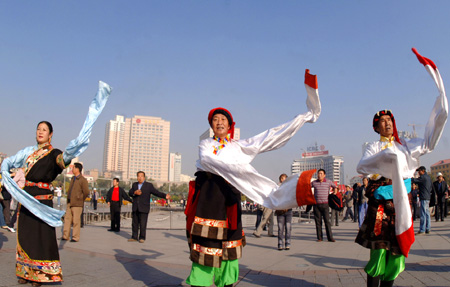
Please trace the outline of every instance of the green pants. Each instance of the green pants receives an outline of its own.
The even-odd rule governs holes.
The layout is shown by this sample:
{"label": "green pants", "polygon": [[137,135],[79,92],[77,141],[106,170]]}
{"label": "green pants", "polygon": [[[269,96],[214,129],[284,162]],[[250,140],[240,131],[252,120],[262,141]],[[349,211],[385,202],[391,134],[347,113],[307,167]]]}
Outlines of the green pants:
{"label": "green pants", "polygon": [[239,273],[239,268],[238,259],[234,260],[222,261],[220,268],[217,268],[208,266],[204,266],[194,262],[192,264],[191,272],[189,276],[185,282],[190,285],[201,286],[210,286],[214,283],[217,287],[221,287],[232,284],[238,281]]}
{"label": "green pants", "polygon": [[405,256],[401,255],[393,255],[390,251],[383,249],[372,249],[370,253],[370,259],[364,270],[370,276],[375,277],[380,276],[380,280],[385,281],[390,281],[395,280],[398,275],[405,269]]}

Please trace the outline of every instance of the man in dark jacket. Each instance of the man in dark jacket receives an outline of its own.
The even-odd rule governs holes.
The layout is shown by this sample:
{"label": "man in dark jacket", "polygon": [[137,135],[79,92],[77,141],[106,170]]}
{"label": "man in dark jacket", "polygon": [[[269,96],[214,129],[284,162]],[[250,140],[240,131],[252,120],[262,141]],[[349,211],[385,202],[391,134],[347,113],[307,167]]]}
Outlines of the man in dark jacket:
{"label": "man in dark jacket", "polygon": [[120,220],[122,200],[126,200],[132,203],[132,200],[123,188],[119,187],[119,179],[114,177],[113,182],[113,186],[107,193],[106,197],[106,201],[110,208],[111,224],[111,228],[107,231],[120,232]]}
{"label": "man in dark jacket", "polygon": [[426,169],[423,165],[417,169],[419,174],[419,178],[412,178],[412,182],[418,184],[419,189],[420,209],[420,227],[419,231],[416,235],[422,235],[424,232],[428,234],[430,232],[431,224],[431,220],[429,207],[432,189],[432,182],[430,176],[426,173]]}
{"label": "man in dark jacket", "polygon": [[437,199],[435,211],[435,215],[436,221],[440,221],[438,220],[444,221],[445,213],[445,207],[444,207],[446,202],[445,198],[448,193],[447,184],[444,180],[442,173],[438,172],[437,175],[437,179],[433,184],[435,192],[436,190]]}
{"label": "man in dark jacket", "polygon": [[163,198],[169,199],[170,196],[155,189],[151,183],[145,181],[145,174],[142,170],[137,173],[137,178],[138,182],[133,183],[132,187],[129,192],[129,195],[133,198],[132,211],[132,238],[127,241],[132,242],[138,240],[138,232],[140,229],[139,238],[139,242],[144,244],[146,237],[146,231],[148,216],[150,209],[150,198],[151,194]]}

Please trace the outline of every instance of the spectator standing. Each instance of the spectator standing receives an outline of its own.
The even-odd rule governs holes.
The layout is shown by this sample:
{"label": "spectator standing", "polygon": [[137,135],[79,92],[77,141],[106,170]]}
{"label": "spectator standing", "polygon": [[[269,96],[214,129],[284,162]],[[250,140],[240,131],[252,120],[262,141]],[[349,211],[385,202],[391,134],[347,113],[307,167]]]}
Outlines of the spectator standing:
{"label": "spectator standing", "polygon": [[412,182],[418,184],[419,191],[420,205],[420,227],[419,231],[416,235],[421,235],[425,233],[429,234],[431,227],[431,220],[429,207],[432,191],[432,182],[430,176],[428,175],[424,166],[422,166],[417,169],[419,176],[418,178],[412,178]]}
{"label": "spectator standing", "polygon": [[445,214],[445,210],[446,196],[448,197],[448,193],[447,184],[444,180],[442,173],[438,172],[437,175],[437,179],[433,184],[437,197],[435,212],[436,223],[438,220],[444,221]]}
{"label": "spectator standing", "polygon": [[57,187],[56,189],[57,201],[57,206],[60,207],[61,205],[61,201],[62,191],[61,187]]}
{"label": "spectator standing", "polygon": [[150,211],[150,199],[152,194],[161,198],[169,199],[170,196],[155,189],[153,185],[145,180],[145,174],[142,170],[137,173],[137,182],[133,183],[132,187],[129,192],[129,195],[133,198],[132,209],[132,237],[127,241],[131,242],[135,242],[139,240],[140,243],[144,243],[146,239],[146,231],[147,225],[148,215]]}
{"label": "spectator standing", "polygon": [[412,217],[414,222],[417,218],[420,218],[419,214],[418,216],[419,208],[419,200],[418,196],[419,194],[418,185],[414,183],[412,183],[411,197],[411,201]]}
{"label": "spectator standing", "polygon": [[107,193],[106,197],[106,201],[110,207],[111,227],[108,231],[116,232],[120,232],[120,220],[122,201],[125,200],[132,202],[132,199],[128,195],[124,189],[119,186],[119,178],[113,178],[113,186]]}
{"label": "spectator standing", "polygon": [[358,220],[359,228],[360,228],[363,222],[367,212],[368,204],[368,199],[366,196],[367,189],[369,181],[368,177],[364,177],[363,180],[363,185],[358,188],[358,205],[357,203],[359,210]]}
{"label": "spectator standing", "polygon": [[[291,233],[292,225],[291,227],[292,219],[292,209],[285,209],[283,210],[276,210],[275,213],[277,215],[278,231],[278,250],[289,250],[291,245]],[[280,186],[287,177],[287,174],[281,174],[279,179]]]}
{"label": "spectator standing", "polygon": [[331,225],[339,226],[339,214],[343,207],[342,199],[342,195],[339,191],[339,187],[335,187],[332,192],[329,196],[328,200],[331,211]]}
{"label": "spectator standing", "polygon": [[319,169],[318,173],[318,179],[312,182],[311,184],[314,189],[314,196],[316,201],[316,205],[314,205],[314,216],[316,228],[317,241],[319,242],[323,241],[322,222],[322,218],[326,226],[325,227],[328,241],[335,242],[332,232],[331,228],[329,211],[328,198],[331,188],[336,188],[336,185],[331,181],[326,179],[326,173],[324,169]]}
{"label": "spectator standing", "polygon": [[94,188],[92,192],[92,196],[91,198],[93,205],[93,209],[96,210],[97,210],[97,206],[98,196],[99,196],[98,192],[96,188]]}
{"label": "spectator standing", "polygon": [[88,181],[82,174],[83,167],[81,163],[75,163],[72,170],[73,174],[69,188],[67,199],[66,214],[65,213],[64,226],[62,240],[70,240],[70,232],[73,225],[73,229],[71,242],[78,242],[80,239],[81,217],[85,199],[88,197],[89,193]]}
{"label": "spectator standing", "polygon": [[362,186],[361,185],[360,183],[355,183],[352,188],[353,207],[353,222],[359,222],[359,204],[358,206],[359,198],[359,194],[357,191],[358,188]]}

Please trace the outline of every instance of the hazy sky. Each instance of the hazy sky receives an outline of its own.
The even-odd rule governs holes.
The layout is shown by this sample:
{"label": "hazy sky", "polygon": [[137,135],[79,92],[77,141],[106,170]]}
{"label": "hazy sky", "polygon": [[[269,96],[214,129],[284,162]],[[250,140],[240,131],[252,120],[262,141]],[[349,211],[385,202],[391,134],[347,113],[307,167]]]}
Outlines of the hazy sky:
{"label": "hazy sky", "polygon": [[[244,139],[285,122],[306,111],[306,93],[303,82],[305,68],[317,75],[322,106],[322,114],[316,123],[305,125],[283,149],[258,156],[253,163],[261,173],[275,180],[282,171],[289,173],[292,160],[300,157],[302,150],[315,143],[326,146],[332,155],[344,155],[346,179],[356,175],[355,168],[361,156],[361,143],[379,139],[370,126],[374,113],[383,108],[393,109],[399,130],[413,131],[409,124],[419,124],[417,131],[421,136],[438,92],[431,78],[410,50],[415,46],[422,55],[435,61],[446,85],[450,85],[450,40],[449,1],[118,1],[0,1],[0,96],[1,102],[0,151],[10,155],[24,147],[34,144],[36,123],[48,119],[55,127],[53,146],[63,149],[78,133],[85,118],[89,104],[96,92],[98,79],[113,86],[113,93],[94,129],[89,148],[81,157],[86,169],[101,168],[106,123],[118,114],[130,117],[137,115],[157,116],[171,122],[170,151],[182,153],[182,172],[191,175],[195,172],[199,136],[208,128],[207,115],[211,108],[223,106],[231,111]],[[436,150],[420,159],[428,167],[440,159],[449,158],[449,130],[447,127]]]}

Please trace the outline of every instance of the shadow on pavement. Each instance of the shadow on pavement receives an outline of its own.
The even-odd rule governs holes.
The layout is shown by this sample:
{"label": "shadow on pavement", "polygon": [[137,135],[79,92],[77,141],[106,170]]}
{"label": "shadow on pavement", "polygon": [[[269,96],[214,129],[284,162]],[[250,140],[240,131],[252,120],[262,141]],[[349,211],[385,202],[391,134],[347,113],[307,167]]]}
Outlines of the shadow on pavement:
{"label": "shadow on pavement", "polygon": [[[361,268],[361,266],[365,266],[367,263],[367,261],[363,261],[353,258],[332,257],[328,256],[319,255],[315,254],[297,253],[298,254],[287,255],[291,257],[296,257],[304,259],[310,263],[311,265],[328,268],[336,270],[342,269],[343,270],[349,269],[348,266],[353,266],[356,268]],[[345,266],[341,268],[337,266]],[[333,264],[335,266],[329,266]]]}
{"label": "shadow on pavement", "polygon": [[[248,284],[253,284],[256,286],[271,286],[269,287],[278,286],[306,286],[325,287],[325,285],[319,284],[314,282],[314,278],[312,278],[312,282],[302,279],[297,278],[293,278],[289,275],[285,276],[278,274],[273,271],[269,273],[262,271],[257,271],[246,269],[245,265],[241,265],[240,270],[240,274],[238,284],[235,285],[238,287],[241,285]],[[284,273],[281,270],[280,273]]]}
{"label": "shadow on pavement", "polygon": [[3,243],[8,241],[8,238],[2,233],[0,233],[0,250],[2,249],[3,245]]}
{"label": "shadow on pavement", "polygon": [[147,264],[146,260],[151,259],[155,259],[163,254],[156,252],[152,250],[142,250],[146,252],[152,252],[156,254],[150,255],[138,255],[129,253],[123,250],[118,249],[114,249],[116,261],[122,264],[125,269],[130,275],[134,280],[142,282],[144,286],[154,285],[159,286],[180,285],[185,280],[180,278],[172,276],[157,269]]}

